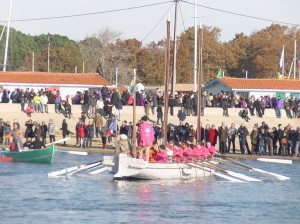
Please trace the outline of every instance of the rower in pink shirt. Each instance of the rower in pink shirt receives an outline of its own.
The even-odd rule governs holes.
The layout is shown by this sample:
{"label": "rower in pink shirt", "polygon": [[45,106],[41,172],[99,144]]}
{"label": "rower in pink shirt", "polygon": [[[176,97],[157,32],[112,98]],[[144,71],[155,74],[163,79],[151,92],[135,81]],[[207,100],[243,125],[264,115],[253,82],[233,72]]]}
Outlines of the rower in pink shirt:
{"label": "rower in pink shirt", "polygon": [[183,158],[183,149],[180,147],[176,145],[175,144],[171,150],[173,151],[173,160],[175,160],[175,162],[181,162]]}
{"label": "rower in pink shirt", "polygon": [[207,142],[206,144],[207,148],[209,151],[209,153],[213,156],[215,154],[216,150],[217,149],[213,146],[212,146],[210,142]]}
{"label": "rower in pink shirt", "polygon": [[159,148],[159,152],[156,154],[155,159],[158,163],[159,162],[163,163],[168,162],[168,156],[166,151],[166,147],[164,145],[160,145]]}
{"label": "rower in pink shirt", "polygon": [[183,153],[184,159],[191,159],[192,157],[192,150],[188,145],[186,142],[183,142],[181,145],[183,149]]}

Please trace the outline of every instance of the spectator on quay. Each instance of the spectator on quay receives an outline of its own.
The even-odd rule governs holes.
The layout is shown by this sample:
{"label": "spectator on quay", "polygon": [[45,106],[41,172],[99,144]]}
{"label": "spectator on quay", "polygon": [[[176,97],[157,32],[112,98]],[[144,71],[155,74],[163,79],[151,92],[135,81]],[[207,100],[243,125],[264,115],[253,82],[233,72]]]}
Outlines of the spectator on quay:
{"label": "spectator on quay", "polygon": [[27,121],[26,121],[25,125],[26,127],[25,134],[25,138],[30,137],[30,138],[34,138],[33,123],[31,119]]}
{"label": "spectator on quay", "polygon": [[44,92],[40,98],[41,102],[41,112],[43,113],[45,113],[43,112],[48,113],[48,98],[46,94],[46,92]]}
{"label": "spectator on quay", "polygon": [[251,132],[250,136],[251,148],[251,154],[258,154],[259,150],[258,149],[258,137],[259,133],[258,130],[256,126],[254,126],[252,131]]}
{"label": "spectator on quay", "polygon": [[217,130],[218,129],[216,129],[214,124],[212,124],[208,132],[208,142],[210,142],[212,146],[215,146],[217,143],[218,134],[219,134]]}
{"label": "spectator on quay", "polygon": [[91,94],[93,95],[89,96],[89,101],[88,103],[91,117],[93,118],[95,115],[96,111],[97,99],[95,95],[96,94]]}
{"label": "spectator on quay", "polygon": [[226,127],[225,122],[222,122],[221,126],[220,126],[218,131],[219,135],[219,149],[220,153],[224,154],[225,153],[229,153],[229,151],[227,147],[227,140],[229,136],[229,134],[227,126]]}
{"label": "spectator on quay", "polygon": [[182,107],[181,108],[178,112],[177,116],[179,120],[179,122],[184,122],[186,118],[186,113],[185,115],[184,111]]}
{"label": "spectator on quay", "polygon": [[188,141],[193,144],[195,143],[195,138],[196,132],[193,126],[194,125],[190,125],[187,132],[187,141]]}
{"label": "spectator on quay", "polygon": [[85,131],[86,126],[84,122],[80,121],[79,120],[78,130],[77,128],[77,133],[79,140],[79,146],[80,148],[85,147],[84,143],[85,143],[84,139],[85,141],[86,129]]}
{"label": "spectator on quay", "polygon": [[290,100],[289,102],[289,97],[286,97],[283,103],[283,107],[286,113],[286,117],[292,119],[291,109]]}
{"label": "spectator on quay", "polygon": [[173,116],[174,116],[174,108],[176,105],[176,101],[171,94],[169,97],[168,104],[170,111],[170,115]]}
{"label": "spectator on quay", "polygon": [[103,112],[104,103],[102,97],[101,97],[97,100],[96,107],[96,112],[100,114],[102,116],[104,116],[104,110]]}
{"label": "spectator on quay", "polygon": [[163,110],[161,105],[158,105],[156,110],[157,114],[157,124],[160,125],[159,120],[161,121],[161,125],[163,125]]}
{"label": "spectator on quay", "polygon": [[61,101],[61,97],[59,93],[58,92],[55,96],[55,102],[54,100],[55,108],[55,113],[60,113],[61,107],[60,109]]}
{"label": "spectator on quay", "polygon": [[183,105],[186,116],[190,116],[192,107],[192,102],[191,95],[187,93],[187,95],[186,93],[183,99]]}
{"label": "spectator on quay", "polygon": [[284,131],[282,127],[282,124],[278,124],[277,135],[277,137],[279,144],[278,154],[281,155],[283,147],[282,141],[281,141],[284,135]]}
{"label": "spectator on quay", "polygon": [[109,91],[107,87],[108,86],[103,86],[101,90],[102,98],[103,98],[103,102],[107,102],[106,101],[109,96]]}
{"label": "spectator on quay", "polygon": [[94,117],[93,121],[95,125],[96,135],[96,136],[98,139],[101,131],[101,129],[104,125],[104,123],[101,115],[97,112],[95,117]]}
{"label": "spectator on quay", "polygon": [[226,95],[223,95],[222,99],[221,100],[221,104],[223,111],[223,116],[229,117],[228,111],[229,103]]}
{"label": "spectator on quay", "polygon": [[113,89],[112,96],[111,97],[111,101],[110,101],[112,105],[114,105],[115,106],[120,97],[119,93],[117,89]]}
{"label": "spectator on quay", "polygon": [[103,125],[105,126],[101,127],[100,135],[101,135],[102,144],[102,148],[105,149],[106,148],[106,144],[107,138],[106,133],[108,129],[107,125]]}
{"label": "spectator on quay", "polygon": [[48,124],[48,128],[49,140],[50,143],[55,142],[55,131],[56,127],[52,119],[50,119]]}
{"label": "spectator on quay", "polygon": [[276,106],[275,110],[276,112],[276,116],[277,118],[281,118],[282,115],[281,110],[282,106],[283,108],[283,102],[280,96],[278,96],[278,98],[276,102]]}
{"label": "spectator on quay", "polygon": [[128,136],[129,128],[128,124],[127,126],[127,122],[128,121],[124,120],[121,125],[120,128],[120,132],[119,130],[121,136],[123,134],[127,136]]}
{"label": "spectator on quay", "polygon": [[275,137],[275,133],[272,132],[274,131],[270,128],[268,128],[267,133],[267,138],[266,147],[267,151],[269,154],[269,156],[273,156],[273,145],[275,144],[273,144]]}
{"label": "spectator on quay", "polygon": [[255,104],[254,95],[253,97],[252,95],[248,101],[248,107],[250,111],[250,114],[251,116],[255,116],[254,111],[254,102]]}
{"label": "spectator on quay", "polygon": [[26,93],[22,92],[19,99],[21,107],[21,111],[24,112],[25,112],[25,107],[26,99],[25,94]]}
{"label": "spectator on quay", "polygon": [[160,90],[157,89],[155,94],[152,95],[152,99],[151,100],[152,102],[151,107],[152,115],[156,114],[155,113],[156,108],[158,105],[158,91]]}
{"label": "spectator on quay", "polygon": [[[62,127],[59,129],[63,132],[62,133],[63,138],[66,138],[67,135],[69,135],[68,125],[65,118],[64,120],[63,118]],[[66,141],[65,140],[63,145],[65,146],[66,145]]]}
{"label": "spectator on quay", "polygon": [[118,98],[116,103],[115,106],[116,112],[115,110],[115,115],[118,121],[122,120],[121,119],[122,111],[123,107],[123,103],[121,99],[122,98]]}
{"label": "spectator on quay", "polygon": [[242,123],[240,127],[238,129],[237,133],[239,137],[240,147],[241,153],[244,154],[245,154],[247,149],[248,153],[248,154],[252,154],[251,153],[249,149],[250,148],[246,146],[248,145],[247,142],[246,137],[249,133],[248,130],[243,123]]}
{"label": "spectator on quay", "polygon": [[89,121],[89,122],[85,129],[85,143],[84,147],[86,148],[90,148],[92,147],[92,143],[94,136],[94,130],[95,130],[94,126],[93,121]]}
{"label": "spectator on quay", "polygon": [[41,107],[40,109],[41,105],[41,100],[39,95],[35,93],[35,95],[33,99],[34,103],[34,109],[36,113],[42,112],[41,111]]}
{"label": "spectator on quay", "polygon": [[262,118],[263,117],[262,110],[262,102],[258,99],[256,99],[255,103],[254,101],[254,106],[256,110],[257,116],[257,117],[261,117]]}

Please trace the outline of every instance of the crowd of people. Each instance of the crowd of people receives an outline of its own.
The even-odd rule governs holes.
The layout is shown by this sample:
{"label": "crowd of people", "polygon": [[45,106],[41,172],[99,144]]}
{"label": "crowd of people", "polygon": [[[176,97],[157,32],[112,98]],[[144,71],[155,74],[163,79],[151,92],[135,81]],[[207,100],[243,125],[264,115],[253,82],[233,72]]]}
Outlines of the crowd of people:
{"label": "crowd of people", "polygon": [[[171,150],[175,152],[174,147],[181,150],[191,152],[195,149],[195,155],[198,149],[205,152],[211,152],[210,147],[218,146],[220,153],[236,153],[236,139],[239,144],[239,148],[242,154],[248,154],[294,156],[298,156],[300,141],[300,128],[294,129],[291,125],[285,126],[271,127],[263,122],[261,126],[256,123],[250,132],[243,123],[238,127],[233,123],[228,126],[223,122],[219,127],[207,124],[205,128],[201,126],[201,140],[196,142],[197,129],[185,121],[186,117],[197,113],[197,94],[193,93],[178,94],[174,99],[171,95],[168,101],[170,114],[174,115],[174,107],[180,106],[177,116],[180,122],[178,126],[169,124],[167,131],[166,129],[167,142],[164,142],[165,131],[161,125],[163,121],[163,109],[164,95],[160,89],[155,89],[154,92],[150,91],[146,94],[144,91],[136,93],[136,104],[145,108],[145,116],[138,123],[138,130],[137,134],[140,146],[137,153],[131,152],[132,156],[139,158],[145,157],[147,161],[151,160],[151,150],[163,149],[163,144],[168,151],[173,143]],[[76,136],[76,146],[88,148],[92,146],[94,137],[100,138],[104,149],[107,141],[112,141],[115,148],[115,137],[119,143],[123,141],[123,149],[127,140],[128,146],[124,151],[130,151],[133,138],[133,124],[124,120],[119,128],[110,128],[117,120],[122,121],[122,106],[132,104],[133,98],[127,90],[120,94],[118,89],[109,90],[106,86],[91,93],[87,91],[76,93],[74,97],[69,95],[62,99],[59,92],[55,90],[50,91],[41,89],[37,92],[27,89],[23,90],[17,89],[11,93],[2,92],[1,101],[5,102],[20,103],[22,112],[23,110],[30,116],[25,109],[26,103],[35,113],[48,113],[48,104],[53,103],[56,113],[62,113],[66,118],[71,116],[71,104],[81,104],[82,113],[74,131]],[[266,108],[273,108],[277,117],[281,118],[283,107],[286,112],[288,118],[295,118],[299,116],[300,101],[296,98],[288,97],[283,101],[278,97],[262,97],[256,100],[252,95],[248,100],[236,94],[227,95],[222,92],[216,96],[203,92],[201,102],[202,113],[203,116],[205,106],[223,107],[223,116],[229,116],[228,111],[229,107],[241,108],[240,116],[248,122],[252,116],[262,117]],[[54,142],[56,127],[50,118],[48,125],[44,122],[33,122],[31,119],[25,123],[25,132],[26,144],[21,142],[20,124],[13,123],[12,129],[9,122],[4,122],[1,118],[0,123],[0,139],[2,144],[11,145],[10,138],[15,142],[13,150],[19,150],[24,147],[33,148],[45,147],[47,136],[49,137],[49,142]],[[60,129],[64,138],[70,133],[65,118]],[[157,116],[157,121],[148,124],[150,113]],[[150,132],[154,139],[145,140]],[[201,149],[209,145],[208,151]],[[111,112],[115,107],[115,114]],[[188,155],[188,152],[179,155]],[[90,119],[86,123],[86,118]]]}

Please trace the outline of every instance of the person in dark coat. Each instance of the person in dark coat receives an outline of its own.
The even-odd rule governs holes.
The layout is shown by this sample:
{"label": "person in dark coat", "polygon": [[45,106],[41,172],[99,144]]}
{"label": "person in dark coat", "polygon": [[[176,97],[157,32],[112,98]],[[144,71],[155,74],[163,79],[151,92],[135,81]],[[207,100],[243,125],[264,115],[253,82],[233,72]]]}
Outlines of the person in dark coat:
{"label": "person in dark coat", "polygon": [[176,101],[171,94],[168,101],[168,105],[170,110],[170,115],[173,116],[174,116],[174,108],[176,105]]}
{"label": "person in dark coat", "polygon": [[184,110],[182,107],[178,112],[177,116],[180,122],[183,122],[186,118],[186,113],[185,115]]}
{"label": "person in dark coat", "polygon": [[158,105],[156,110],[157,114],[157,123],[159,126],[159,120],[161,120],[161,124],[163,124],[163,110],[161,105]]}
{"label": "person in dark coat", "polygon": [[192,100],[190,95],[188,94],[184,97],[183,102],[183,104],[185,112],[187,116],[190,116],[192,105]]}
{"label": "person in dark coat", "polygon": [[112,105],[114,105],[115,106],[119,98],[120,98],[119,93],[116,89],[114,89],[112,94],[111,101],[110,101]]}
{"label": "person in dark coat", "polygon": [[103,86],[101,90],[102,97],[104,102],[106,101],[106,99],[109,95],[109,91],[107,87],[105,86]]}
{"label": "person in dark coat", "polygon": [[89,121],[88,126],[87,124],[85,131],[86,129],[85,142],[85,148],[90,148],[92,147],[92,143],[94,136],[94,132],[95,128],[93,122],[94,121]]}
{"label": "person in dark coat", "polygon": [[[64,137],[65,139],[68,134],[69,136],[68,125],[66,121],[66,119],[63,119],[62,126],[60,129],[62,132],[63,139]],[[66,141],[65,140],[63,145],[65,146],[66,145]]]}

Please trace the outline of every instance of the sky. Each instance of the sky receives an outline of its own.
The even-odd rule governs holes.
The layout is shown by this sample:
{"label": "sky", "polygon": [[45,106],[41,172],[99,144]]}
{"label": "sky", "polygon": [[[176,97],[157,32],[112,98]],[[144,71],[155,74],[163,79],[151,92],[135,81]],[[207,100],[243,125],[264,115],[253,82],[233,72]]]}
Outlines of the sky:
{"label": "sky", "polygon": [[[78,14],[84,14],[114,10],[166,2],[165,4],[156,5],[142,8],[85,16],[71,17],[59,19],[11,22],[11,26],[21,32],[32,35],[37,35],[49,33],[67,36],[71,39],[78,41],[101,30],[103,28],[109,28],[120,33],[122,39],[136,38],[146,44],[152,41],[157,41],[166,37],[166,21],[169,15],[171,19],[171,25],[173,28],[175,11],[174,2],[167,0],[25,0],[12,0],[12,7],[11,20],[33,19],[49,17],[66,16]],[[239,0],[198,0],[199,5],[246,15],[295,24],[300,24],[300,0],[253,0],[249,1]],[[233,39],[235,34],[243,32],[248,35],[255,31],[259,30],[272,24],[272,22],[252,19],[225,13],[198,6],[198,23],[203,25],[219,27],[222,30],[220,40],[225,41]],[[183,32],[185,28],[194,26],[194,5],[188,3],[194,3],[194,0],[185,0],[187,3],[181,1],[179,4],[178,21],[178,33]],[[0,0],[0,25],[4,25],[8,17],[9,7],[9,0]]]}

